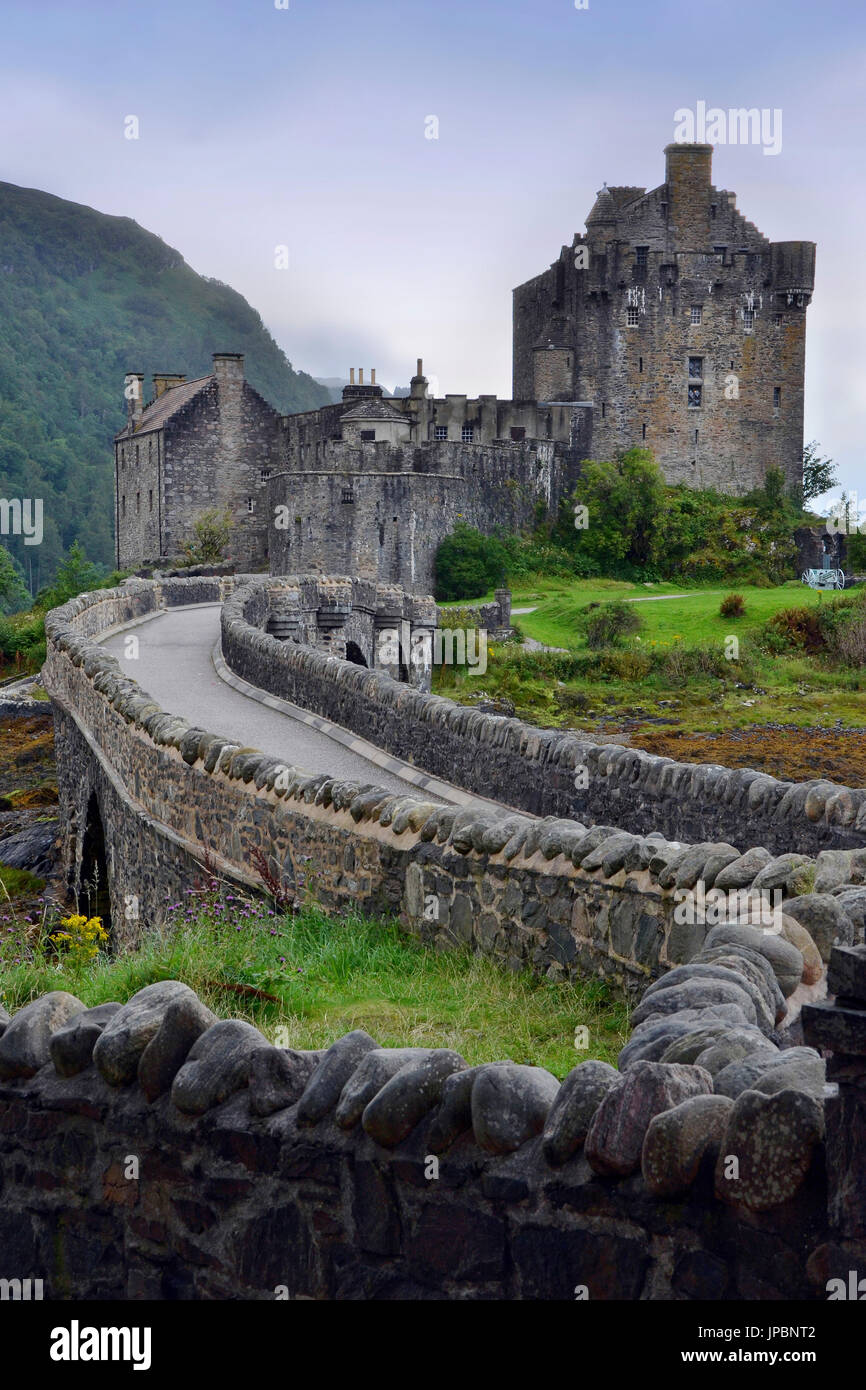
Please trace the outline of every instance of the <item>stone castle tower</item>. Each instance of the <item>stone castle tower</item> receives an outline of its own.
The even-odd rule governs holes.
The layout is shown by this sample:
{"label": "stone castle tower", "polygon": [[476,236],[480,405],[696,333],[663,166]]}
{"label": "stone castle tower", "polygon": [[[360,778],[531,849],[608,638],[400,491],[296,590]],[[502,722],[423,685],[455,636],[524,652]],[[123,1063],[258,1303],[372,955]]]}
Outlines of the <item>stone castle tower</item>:
{"label": "stone castle tower", "polygon": [[513,392],[515,399],[592,403],[594,458],[607,458],[638,444],[651,449],[669,482],[739,494],[761,483],[769,466],[781,468],[792,485],[802,480],[805,319],[814,284],[815,244],[810,242],[770,242],[737,211],[735,194],[714,187],[711,175],[712,145],[673,144],[666,147],[666,182],[654,189],[603,186],[586,220],[586,235],[577,235],[550,268],[513,291]]}

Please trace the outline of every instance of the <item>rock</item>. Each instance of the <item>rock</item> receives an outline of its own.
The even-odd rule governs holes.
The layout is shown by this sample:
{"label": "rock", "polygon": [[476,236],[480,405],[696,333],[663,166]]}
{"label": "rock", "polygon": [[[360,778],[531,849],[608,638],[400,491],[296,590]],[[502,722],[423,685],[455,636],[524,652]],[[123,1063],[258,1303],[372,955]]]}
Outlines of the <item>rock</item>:
{"label": "rock", "polygon": [[728,1097],[710,1094],[691,1096],[674,1107],[654,1116],[646,1132],[641,1155],[641,1172],[649,1190],[657,1197],[673,1197],[685,1193],[697,1178],[702,1163],[708,1155],[715,1163],[733,1103]]}
{"label": "rock", "polygon": [[123,1006],[119,1003],[106,1003],[76,1014],[50,1037],[49,1046],[50,1057],[59,1076],[69,1078],[78,1074],[91,1064],[94,1046],[107,1023]]}
{"label": "rock", "polygon": [[191,990],[188,995],[182,995],[169,1002],[158,1028],[140,1056],[137,1071],[139,1084],[148,1102],[152,1102],[170,1090],[176,1076],[198,1038],[217,1022],[216,1017]]}
{"label": "rock", "polygon": [[44,879],[50,876],[55,867],[57,859],[57,842],[61,827],[59,819],[51,819],[46,821],[37,821],[0,841],[0,863],[9,867],[24,869]]}
{"label": "rock", "polygon": [[719,874],[726,868],[742,857],[739,851],[734,847],[726,843],[713,846],[704,866],[703,879],[706,892],[715,886]]}
{"label": "rock", "polygon": [[749,1088],[767,1094],[775,1094],[783,1090],[799,1090],[813,1096],[822,1103],[826,1078],[826,1063],[820,1056],[791,1058],[785,1055],[794,1049],[787,1049],[780,1052],[773,1060],[772,1065],[762,1072]]}
{"label": "rock", "polygon": [[199,1037],[192,1047],[187,1060],[175,1076],[171,1089],[171,1098],[174,1105],[185,1114],[201,1115],[248,1084],[253,1054],[257,1051],[271,1046],[258,1029],[241,1020],[220,1020]]}
{"label": "rock", "polygon": [[839,906],[847,915],[851,921],[861,943],[863,939],[863,935],[866,930],[866,888],[846,888],[834,896]]}
{"label": "rock", "polygon": [[773,859],[760,870],[753,881],[752,889],[763,893],[781,889],[789,896],[796,896],[809,892],[814,883],[815,865],[813,860],[801,854],[787,853]]}
{"label": "rock", "polygon": [[866,1010],[859,1000],[852,1007],[838,999],[834,1004],[823,1002],[803,1005],[802,1013],[803,1025],[810,1040],[818,1046],[831,1050],[834,1054],[835,1074],[847,1066],[852,1058],[860,1058],[866,1055]]}
{"label": "rock", "polygon": [[[851,945],[854,939],[854,924],[839,902],[830,892],[815,893],[787,900],[784,906],[786,916],[799,922],[809,933],[823,961],[828,962],[833,945]],[[851,853],[847,851],[834,851],[831,853]]]}
{"label": "rock", "polygon": [[0,1079],[11,1079],[17,1077],[31,1077],[50,1060],[50,1036],[76,1015],[85,1010],[85,1005],[73,995],[64,991],[53,991],[32,1001],[14,1014],[0,1038]]}
{"label": "rock", "polygon": [[757,1021],[756,1007],[747,989],[739,984],[716,978],[686,978],[680,983],[643,998],[632,1016],[634,1023],[639,1023],[653,1013],[666,1014],[675,1013],[681,1009],[702,1007],[720,1004],[735,1004],[745,1014],[747,1022],[754,1025]]}
{"label": "rock", "polygon": [[416,1063],[411,1062],[402,1067],[368,1103],[361,1116],[362,1127],[375,1142],[386,1148],[394,1148],[408,1136],[420,1121],[440,1100],[444,1083],[449,1076],[469,1069],[467,1063],[457,1052],[446,1049],[437,1049]]}
{"label": "rock", "polygon": [[824,964],[816,945],[807,929],[795,919],[783,913],[780,936],[801,952],[804,961],[802,981],[807,987],[818,983],[824,976]]}
{"label": "rock", "polygon": [[829,993],[842,999],[866,1002],[866,945],[838,947],[832,951],[829,964],[827,984]]}
{"label": "rock", "polygon": [[592,1170],[603,1176],[627,1176],[640,1168],[642,1148],[652,1118],[693,1096],[712,1093],[712,1077],[695,1066],[639,1061],[634,1063],[619,1083],[608,1092],[595,1115],[586,1138],[584,1152]]}
{"label": "rock", "polygon": [[0,1038],[11,1020],[11,1017],[7,1010],[0,1004]]}
{"label": "rock", "polygon": [[168,980],[155,983],[141,989],[112,1017],[97,1040],[93,1052],[93,1062],[108,1084],[117,1086],[132,1083],[136,1078],[139,1061],[147,1045],[158,1031],[170,1003],[177,999],[184,998],[198,1002],[195,993],[186,985],[178,981]]}
{"label": "rock", "polygon": [[772,860],[769,851],[762,847],[755,847],[750,849],[722,869],[715,879],[714,887],[722,890],[741,889],[751,886],[756,876]]}
{"label": "rock", "polygon": [[[753,1211],[768,1210],[789,1200],[797,1191],[807,1175],[815,1146],[824,1136],[823,1108],[814,1098],[799,1090],[784,1090],[769,1097],[749,1088],[738,1096],[729,1115],[716,1166],[715,1189],[718,1199],[732,1205],[742,1205]],[[732,1170],[731,1158],[737,1158],[737,1176],[728,1176]]]}
{"label": "rock", "polygon": [[253,1053],[249,1079],[250,1111],[257,1116],[267,1116],[290,1106],[299,1099],[313,1073],[325,1055],[325,1050],[305,1051],[275,1047],[262,1049]]}
{"label": "rock", "polygon": [[[714,1025],[710,1024],[695,1027],[694,1031],[687,1033],[671,1042],[658,1059],[661,1063],[677,1063],[696,1064],[698,1056],[714,1043],[730,1033],[730,1028],[721,1020]],[[755,1030],[761,1037],[760,1030]]]}
{"label": "rock", "polygon": [[710,1072],[714,1078],[729,1065],[746,1057],[753,1056],[764,1052],[771,1055],[779,1053],[779,1049],[757,1029],[746,1028],[729,1030],[725,1035],[712,1042],[700,1053],[694,1059],[695,1064]]}
{"label": "rock", "polygon": [[378,1049],[378,1043],[363,1030],[354,1030],[335,1041],[327,1050],[312,1074],[300,1098],[297,1116],[299,1123],[314,1124],[335,1108],[345,1085],[368,1052]]}
{"label": "rock", "polygon": [[712,928],[705,941],[705,949],[721,945],[744,945],[766,958],[772,966],[783,995],[788,998],[798,986],[802,977],[804,964],[802,955],[797,949],[778,935],[754,926],[735,924],[726,924]]}
{"label": "rock", "polygon": [[359,1122],[365,1108],[374,1097],[397,1072],[408,1063],[417,1063],[431,1055],[431,1048],[377,1048],[366,1052],[344,1086],[337,1105],[335,1119],[341,1127],[350,1128]]}
{"label": "rock", "polygon": [[[775,1011],[771,1008],[764,989],[762,980],[756,983],[755,979],[747,973],[747,969],[732,969],[720,962],[693,962],[676,967],[651,985],[645,992],[641,1001],[642,1006],[647,1000],[657,998],[666,990],[677,986],[686,981],[697,980],[719,980],[729,983],[742,990],[749,996],[755,1009],[756,1021],[767,1031],[771,1031],[775,1021]],[[739,1002],[735,1000],[721,1000],[718,1002]]]}
{"label": "rock", "polygon": [[735,1099],[745,1090],[753,1088],[758,1079],[769,1069],[784,1062],[789,1071],[793,1063],[802,1061],[805,1065],[800,1075],[804,1077],[814,1077],[822,1064],[819,1054],[813,1048],[797,1047],[771,1053],[761,1049],[737,1061],[732,1062],[716,1074],[714,1086],[716,1094],[723,1094]]}
{"label": "rock", "polygon": [[472,1125],[476,1141],[488,1153],[510,1153],[542,1131],[552,1104],[560,1088],[558,1079],[543,1068],[512,1064],[495,1064],[484,1069],[476,1078],[471,1093]]}
{"label": "rock", "polygon": [[604,1061],[588,1060],[575,1067],[565,1078],[548,1113],[543,1132],[543,1152],[550,1166],[561,1166],[582,1146],[595,1113],[608,1091],[620,1081],[620,1073]]}
{"label": "rock", "polygon": [[476,1078],[488,1065],[499,1065],[487,1063],[468,1068],[448,1075],[443,1084],[439,1107],[428,1132],[427,1144],[431,1152],[437,1154],[445,1150],[463,1133],[470,1129],[472,1124],[471,1105],[471,1092]]}
{"label": "rock", "polygon": [[779,986],[774,970],[766,957],[748,947],[730,944],[703,948],[691,963],[723,965],[728,969],[749,979],[761,990],[771,1015],[778,1024],[787,1015],[787,1002]]}
{"label": "rock", "polygon": [[730,1028],[750,1027],[744,1012],[738,1006],[722,1005],[702,1009],[691,1008],[667,1015],[651,1015],[635,1029],[629,1041],[620,1052],[617,1061],[620,1073],[624,1072],[638,1060],[658,1061],[665,1050],[675,1038],[694,1032],[695,1028],[706,1022],[714,1022],[722,1018]]}

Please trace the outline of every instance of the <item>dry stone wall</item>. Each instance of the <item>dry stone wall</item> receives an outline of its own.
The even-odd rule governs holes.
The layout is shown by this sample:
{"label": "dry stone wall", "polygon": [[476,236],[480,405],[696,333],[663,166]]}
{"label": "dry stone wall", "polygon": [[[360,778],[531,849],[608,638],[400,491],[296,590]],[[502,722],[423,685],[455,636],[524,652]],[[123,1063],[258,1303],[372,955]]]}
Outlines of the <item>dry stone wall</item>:
{"label": "dry stone wall", "polygon": [[618,1069],[594,1060],[578,1064],[561,1083],[544,1069],[504,1060],[472,1067],[448,1049],[382,1049],[360,1029],[313,1053],[274,1047],[246,1021],[217,1020],[186,985],[171,980],[146,986],[128,1001],[88,1009],[72,995],[54,991],[0,1020],[0,1279],[42,1279],[48,1298],[265,1299],[819,1299],[866,1254],[863,1181],[840,1127],[853,1113],[862,1129],[862,1033],[845,1018],[866,999],[863,951],[835,950],[832,965],[849,1009],[825,1005],[821,1024],[848,1070],[848,1108],[825,1098],[824,1060],[814,1047],[780,1048],[775,1026],[808,972],[804,954],[749,927],[728,926],[704,946],[703,959],[647,989]]}

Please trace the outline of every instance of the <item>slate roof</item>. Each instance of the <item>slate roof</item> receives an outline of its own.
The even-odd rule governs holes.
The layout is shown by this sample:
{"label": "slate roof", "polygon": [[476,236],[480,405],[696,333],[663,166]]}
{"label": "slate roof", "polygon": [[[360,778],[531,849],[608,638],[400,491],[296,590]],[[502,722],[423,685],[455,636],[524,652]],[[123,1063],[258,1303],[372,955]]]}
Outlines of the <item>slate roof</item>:
{"label": "slate roof", "polygon": [[[214,374],[192,380],[165,390],[160,397],[146,406],[134,432],[136,436],[161,428],[167,421],[205,388],[214,378]],[[127,427],[115,436],[117,438],[130,437]]]}
{"label": "slate roof", "polygon": [[407,416],[382,398],[370,398],[361,401],[341,416],[341,422],[349,420],[398,420],[402,422],[407,422]]}

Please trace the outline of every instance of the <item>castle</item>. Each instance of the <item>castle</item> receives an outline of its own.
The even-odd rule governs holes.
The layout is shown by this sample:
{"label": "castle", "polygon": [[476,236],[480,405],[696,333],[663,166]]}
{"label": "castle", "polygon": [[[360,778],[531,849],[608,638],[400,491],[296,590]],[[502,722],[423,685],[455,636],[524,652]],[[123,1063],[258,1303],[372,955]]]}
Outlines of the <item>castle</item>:
{"label": "castle", "polygon": [[144,409],[140,374],[128,373],[129,420],[115,442],[117,564],[126,568],[176,554],[201,510],[228,507],[233,517],[232,557],[241,567],[281,574],[313,572],[350,574],[429,591],[436,548],[461,520],[483,531],[518,530],[571,493],[584,458],[610,458],[634,445],[651,449],[668,481],[738,496],[761,484],[769,467],[781,469],[791,485],[802,479],[805,318],[814,283],[815,245],[810,242],[770,242],[736,210],[735,195],[712,186],[710,144],[669,144],[665,182],[655,189],[604,186],[586,220],[586,235],[576,235],[548,270],[514,290],[513,400],[498,400],[495,395],[430,397],[420,358],[408,396],[386,399],[374,376],[352,371],[340,403],[282,418],[244,380],[242,356],[216,353],[213,374],[192,382],[165,374],[154,378],[155,399]]}

